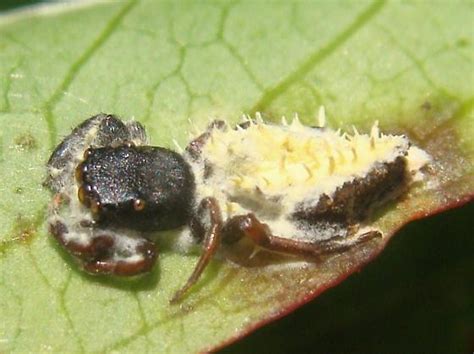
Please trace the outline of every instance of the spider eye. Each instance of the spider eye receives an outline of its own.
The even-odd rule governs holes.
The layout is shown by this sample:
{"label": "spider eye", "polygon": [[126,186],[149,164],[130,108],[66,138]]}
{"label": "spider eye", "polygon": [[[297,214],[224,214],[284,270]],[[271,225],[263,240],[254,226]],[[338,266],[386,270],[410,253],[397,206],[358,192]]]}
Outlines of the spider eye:
{"label": "spider eye", "polygon": [[90,200],[88,194],[86,190],[86,187],[82,186],[78,188],[78,198],[79,200],[84,206],[89,207],[90,207]]}
{"label": "spider eye", "polygon": [[90,203],[90,208],[93,214],[98,216],[101,210],[102,206],[100,202],[95,200],[92,200]]}
{"label": "spider eye", "polygon": [[86,159],[91,156],[93,151],[91,150],[93,149],[89,148],[88,149],[84,151],[83,158]]}
{"label": "spider eye", "polygon": [[133,207],[135,211],[140,211],[144,210],[145,206],[146,206],[146,202],[142,199],[135,199],[133,202]]}
{"label": "spider eye", "polygon": [[78,183],[82,183],[83,177],[84,172],[86,172],[86,166],[83,164],[85,163],[81,163],[76,167],[75,172],[75,176],[76,180]]}

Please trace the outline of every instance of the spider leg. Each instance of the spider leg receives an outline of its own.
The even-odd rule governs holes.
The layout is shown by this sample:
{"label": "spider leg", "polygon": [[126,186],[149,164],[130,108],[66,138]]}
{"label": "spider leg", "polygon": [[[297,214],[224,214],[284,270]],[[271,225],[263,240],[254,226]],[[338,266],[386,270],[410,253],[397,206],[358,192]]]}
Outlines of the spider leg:
{"label": "spider leg", "polygon": [[[272,234],[268,225],[262,223],[256,218],[254,214],[250,213],[251,214],[236,216],[229,221],[230,229],[234,232],[239,231],[242,236],[246,236],[252,239],[258,245],[268,250],[282,253],[314,258],[321,255],[342,252],[351,248],[359,244],[364,243],[376,237],[381,237],[381,232],[372,230],[353,238],[337,237],[327,240],[313,242],[309,241],[280,237]],[[224,232],[224,237],[227,235]]]}
{"label": "spider leg", "polygon": [[146,143],[146,133],[140,123],[136,122],[129,122],[125,124],[119,119],[113,115],[103,114],[99,114],[88,119],[79,125],[56,147],[47,163],[48,171],[48,175],[44,184],[55,192],[62,191],[74,178],[73,170],[83,158],[83,154],[86,149],[90,147],[116,146],[131,142],[140,145]]}
{"label": "spider leg", "polygon": [[[106,255],[102,257],[99,256],[83,265],[84,269],[88,272],[94,274],[112,274],[120,276],[132,276],[150,271],[153,267],[156,261],[157,256],[154,243],[144,239],[135,248],[133,255],[123,258],[117,258],[117,256],[113,254],[105,253]],[[108,237],[105,234],[104,237]]]}
{"label": "spider leg", "polygon": [[86,241],[81,241],[70,236],[68,226],[59,220],[50,224],[50,232],[62,246],[78,259],[82,260],[84,270],[92,274],[112,274],[120,276],[131,276],[150,271],[156,262],[157,254],[154,243],[143,238],[135,240],[131,246],[132,250],[125,251],[118,245],[113,234],[102,234],[96,235]]}
{"label": "spider leg", "polygon": [[143,126],[137,121],[130,121],[125,123],[128,131],[129,136],[129,140],[137,145],[146,145],[148,144],[148,140],[146,132]]}
{"label": "spider leg", "polygon": [[[131,276],[149,271],[156,262],[157,254],[154,243],[138,235],[132,236],[121,234],[115,230],[111,230],[106,233],[100,229],[96,229],[92,220],[73,221],[68,213],[65,217],[60,211],[70,211],[71,200],[64,194],[57,193],[50,204],[49,217],[49,230],[62,247],[80,261],[86,271],[93,274],[113,274],[123,276]],[[117,243],[117,239],[122,240]]]}
{"label": "spider leg", "polygon": [[213,256],[216,252],[221,242],[222,217],[218,203],[213,197],[205,198],[201,203],[199,207],[209,211],[210,224],[206,231],[203,241],[203,251],[195,267],[193,272],[183,287],[176,292],[170,301],[171,304],[175,304],[179,302],[190,287],[191,287],[195,284]]}

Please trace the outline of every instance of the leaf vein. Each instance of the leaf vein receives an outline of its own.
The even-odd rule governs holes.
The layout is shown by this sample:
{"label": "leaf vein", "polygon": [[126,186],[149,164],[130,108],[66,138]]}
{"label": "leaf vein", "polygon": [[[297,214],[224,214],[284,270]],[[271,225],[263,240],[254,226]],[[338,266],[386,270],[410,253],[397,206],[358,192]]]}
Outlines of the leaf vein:
{"label": "leaf vein", "polygon": [[53,111],[55,107],[61,99],[63,95],[69,88],[74,80],[85,65],[94,55],[107,41],[110,38],[114,31],[136,4],[137,0],[132,0],[125,5],[109,22],[101,33],[74,63],[70,67],[64,79],[45,103],[43,109],[46,120],[49,133],[49,142],[52,149],[56,143],[57,130],[53,115]]}
{"label": "leaf vein", "polygon": [[265,92],[257,102],[249,111],[254,114],[259,111],[263,111],[276,99],[281,95],[296,82],[300,80],[318,64],[332,54],[352,37],[378,14],[385,4],[385,0],[376,0],[356,17],[354,21],[331,41],[321,48],[319,48],[309,56],[309,58],[277,84]]}
{"label": "leaf vein", "polygon": [[378,26],[386,35],[391,42],[401,50],[401,51],[411,62],[414,68],[432,89],[441,93],[448,97],[454,98],[456,96],[443,88],[438,86],[433,78],[429,74],[425,68],[422,60],[416,57],[414,53],[407,48],[399,41],[396,38],[388,29],[383,26]]}
{"label": "leaf vein", "polygon": [[246,62],[244,57],[240,54],[235,46],[225,38],[225,27],[230,11],[238,2],[232,2],[226,5],[222,10],[222,12],[218,30],[217,41],[221,41],[224,46],[229,52],[238,62],[252,82],[256,85],[259,90],[264,91],[264,87],[259,81],[256,76],[249,67]]}
{"label": "leaf vein", "polygon": [[72,272],[69,272],[68,277],[64,285],[60,290],[58,294],[59,300],[59,304],[61,312],[62,312],[71,331],[78,344],[80,353],[85,353],[85,348],[83,343],[77,331],[66,304],[66,294],[72,279]]}

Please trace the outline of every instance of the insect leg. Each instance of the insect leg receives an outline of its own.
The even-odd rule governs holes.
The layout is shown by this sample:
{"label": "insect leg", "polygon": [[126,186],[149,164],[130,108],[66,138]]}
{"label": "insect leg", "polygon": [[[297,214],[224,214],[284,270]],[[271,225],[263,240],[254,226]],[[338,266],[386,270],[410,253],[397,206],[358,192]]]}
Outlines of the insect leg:
{"label": "insect leg", "polygon": [[333,239],[313,242],[276,236],[272,234],[268,225],[260,222],[254,214],[250,214],[237,216],[230,220],[234,230],[239,229],[245,236],[249,237],[258,245],[271,251],[279,252],[307,257],[317,257],[324,254],[328,254],[340,252],[347,250],[357,245],[368,241],[376,237],[380,237],[381,233],[377,231],[370,231],[354,238],[347,239],[342,237],[338,237]]}
{"label": "insect leg", "polygon": [[206,131],[193,140],[187,145],[186,150],[190,155],[193,159],[197,159],[200,157],[203,146],[207,143],[207,141],[211,135],[213,129],[217,129],[222,130],[225,128],[225,122],[221,120],[216,120],[211,122],[208,127]]}
{"label": "insect leg", "polygon": [[195,284],[217,250],[221,242],[222,217],[218,202],[213,198],[210,197],[205,199],[201,203],[200,208],[202,208],[209,211],[210,224],[206,231],[203,241],[203,252],[195,267],[193,272],[183,287],[175,293],[173,297],[169,302],[173,304],[179,302],[188,289]]}

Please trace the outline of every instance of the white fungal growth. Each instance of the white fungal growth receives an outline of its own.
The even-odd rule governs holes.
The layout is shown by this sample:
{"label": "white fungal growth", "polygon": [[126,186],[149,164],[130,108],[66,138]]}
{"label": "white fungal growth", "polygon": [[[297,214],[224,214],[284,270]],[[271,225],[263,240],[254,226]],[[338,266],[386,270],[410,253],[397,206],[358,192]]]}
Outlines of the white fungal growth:
{"label": "white fungal growth", "polygon": [[326,123],[326,117],[324,105],[319,108],[317,120],[318,127],[322,128],[325,127]]}
{"label": "white fungal growth", "polygon": [[[408,173],[417,174],[420,168],[429,161],[429,156],[418,148],[412,146],[405,135],[385,135],[380,133],[377,121],[372,127],[369,134],[362,134],[354,127],[351,135],[325,128],[326,118],[324,107],[318,111],[317,124],[320,128],[313,128],[302,125],[296,114],[290,125],[283,116],[280,125],[265,123],[259,113],[254,121],[247,117],[248,127],[244,129],[211,129],[209,138],[203,147],[200,161],[189,160],[195,174],[197,183],[196,201],[211,196],[217,198],[226,219],[241,214],[252,212],[263,222],[271,225],[272,231],[278,235],[292,235],[297,233],[288,218],[298,204],[314,204],[323,194],[331,197],[338,188],[357,178],[363,178],[378,164],[390,163],[400,156],[407,159]],[[203,160],[211,167],[212,175],[205,176]]]}

